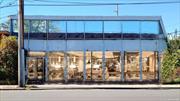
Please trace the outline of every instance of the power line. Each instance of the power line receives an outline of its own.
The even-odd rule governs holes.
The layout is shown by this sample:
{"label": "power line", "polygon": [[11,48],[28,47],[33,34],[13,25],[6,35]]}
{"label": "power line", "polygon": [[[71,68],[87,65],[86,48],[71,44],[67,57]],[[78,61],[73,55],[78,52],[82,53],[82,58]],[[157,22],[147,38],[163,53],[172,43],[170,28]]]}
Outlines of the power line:
{"label": "power line", "polygon": [[103,5],[101,6],[112,5],[142,5],[157,4],[167,4],[180,3],[180,1],[175,1],[171,2],[147,2],[141,3],[143,2],[139,3],[141,2],[133,3],[90,3],[76,4],[25,4],[25,6],[99,6]]}
{"label": "power line", "polygon": [[177,1],[168,1],[170,0],[166,1],[162,1],[160,2],[161,1],[155,2],[151,2],[153,1],[149,2],[130,2],[132,3],[128,2],[124,3],[120,3],[116,2],[118,3],[112,2],[114,3],[110,2],[112,3],[100,3],[86,2],[79,2],[75,1],[77,2],[67,1],[61,1],[57,0],[59,1],[49,0],[31,0],[34,1],[42,2],[55,3],[62,3],[77,4],[85,4],[100,5],[118,5],[116,4],[120,5],[124,5],[128,4],[126,5],[133,4],[154,4],[167,3],[180,2],[179,0]]}
{"label": "power line", "polygon": [[[78,1],[72,0],[65,1],[61,0],[27,0],[33,2],[34,2],[38,1],[36,2],[56,2],[54,3],[61,2],[59,3],[65,2],[70,3],[68,2],[76,3],[87,3],[85,2],[81,2],[81,0],[76,0]],[[163,2],[168,1],[172,1],[170,0],[132,0],[135,1],[156,1],[161,2],[159,1]],[[127,2],[133,2],[130,0],[114,0],[114,2],[126,1]],[[99,1],[97,2],[102,2],[106,1],[107,3],[107,0],[96,0],[96,2]],[[113,0],[110,1],[112,2]],[[84,1],[85,0],[83,0],[83,1]],[[89,1],[90,1],[91,0],[89,0]],[[72,2],[72,1],[73,1],[74,2]]]}
{"label": "power line", "polygon": [[[78,4],[25,4],[25,6],[102,6],[117,5],[148,5],[163,4],[171,4],[180,3],[180,1],[173,1],[169,2],[143,2],[129,3],[86,3],[80,4],[82,3]],[[17,6],[19,5],[16,4],[12,5],[0,6],[0,8],[4,8],[9,7]]]}

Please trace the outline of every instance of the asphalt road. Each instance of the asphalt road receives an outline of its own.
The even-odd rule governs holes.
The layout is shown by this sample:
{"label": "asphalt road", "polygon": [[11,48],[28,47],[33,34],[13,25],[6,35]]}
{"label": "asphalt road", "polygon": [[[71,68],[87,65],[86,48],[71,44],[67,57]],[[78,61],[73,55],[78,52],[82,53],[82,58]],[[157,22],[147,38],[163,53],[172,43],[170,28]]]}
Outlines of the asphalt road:
{"label": "asphalt road", "polygon": [[87,89],[74,89],[72,90],[69,89],[65,90],[7,90],[5,91],[1,90],[0,93],[0,101],[180,101],[180,89],[131,89]]}

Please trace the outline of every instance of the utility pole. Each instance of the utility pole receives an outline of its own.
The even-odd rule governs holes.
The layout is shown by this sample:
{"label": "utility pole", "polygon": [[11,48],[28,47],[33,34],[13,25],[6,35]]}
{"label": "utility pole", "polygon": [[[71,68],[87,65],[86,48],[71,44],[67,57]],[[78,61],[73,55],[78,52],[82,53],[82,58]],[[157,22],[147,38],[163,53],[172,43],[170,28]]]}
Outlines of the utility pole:
{"label": "utility pole", "polygon": [[116,9],[114,11],[118,17],[119,15],[119,4],[117,4],[116,7]]}
{"label": "utility pole", "polygon": [[24,0],[18,0],[19,7],[18,12],[18,83],[19,87],[24,87],[25,85],[25,69],[24,60],[25,62],[24,57]]}

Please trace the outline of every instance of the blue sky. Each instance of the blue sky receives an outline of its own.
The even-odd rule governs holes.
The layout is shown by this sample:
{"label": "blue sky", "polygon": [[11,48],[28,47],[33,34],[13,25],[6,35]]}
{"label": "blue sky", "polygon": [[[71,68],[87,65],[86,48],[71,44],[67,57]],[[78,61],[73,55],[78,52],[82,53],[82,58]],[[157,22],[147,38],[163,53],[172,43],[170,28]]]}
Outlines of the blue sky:
{"label": "blue sky", "polygon": [[[144,16],[162,16],[163,21],[167,32],[173,32],[175,29],[180,30],[180,3],[176,3],[177,4],[168,4],[148,5],[120,5],[119,8],[119,16]],[[107,6],[83,6],[79,7],[75,6],[71,6],[61,7],[63,6],[47,7],[43,6],[39,7],[26,6],[25,9],[25,15],[71,15],[80,15],[87,16],[85,15],[98,16],[116,16],[116,13],[113,11],[117,8],[116,7],[115,5],[111,5]],[[45,3],[57,4],[61,2],[80,2],[107,3],[111,2],[110,3],[114,2],[116,3],[139,2],[149,2],[173,1],[178,1],[180,2],[180,0],[44,0],[45,1],[52,1],[50,2],[37,2],[34,0],[25,0],[26,2],[24,3],[29,4],[47,4]],[[0,23],[1,23],[7,20],[6,17],[6,16],[14,14],[17,14],[17,6],[12,7],[4,8],[0,9],[0,18]],[[16,1],[14,0],[4,0],[1,6],[8,4],[10,2]],[[44,1],[43,0],[39,0],[42,1]],[[18,3],[16,2],[15,2],[16,4]]]}

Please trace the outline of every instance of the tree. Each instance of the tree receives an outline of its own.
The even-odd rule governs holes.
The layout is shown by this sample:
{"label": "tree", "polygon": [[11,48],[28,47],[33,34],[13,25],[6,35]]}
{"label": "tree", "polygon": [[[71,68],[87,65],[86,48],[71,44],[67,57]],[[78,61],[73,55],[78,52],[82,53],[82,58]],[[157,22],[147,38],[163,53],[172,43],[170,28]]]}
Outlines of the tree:
{"label": "tree", "polygon": [[[16,37],[12,36],[3,36],[2,38],[1,36],[0,43],[0,81],[12,81],[16,81],[17,84],[18,70],[18,53],[17,51],[18,47]],[[13,84],[10,82],[10,83],[6,82],[6,84]]]}
{"label": "tree", "polygon": [[[180,37],[177,36],[176,38],[168,40],[167,43],[167,49],[164,54],[162,65],[162,81],[165,82],[170,81],[168,82],[173,82],[175,80],[176,76],[176,71],[179,67],[180,69]],[[180,77],[176,77],[179,78],[180,80]]]}
{"label": "tree", "polygon": [[6,23],[1,23],[0,26],[0,31],[8,31],[9,30],[9,26],[7,21]]}

